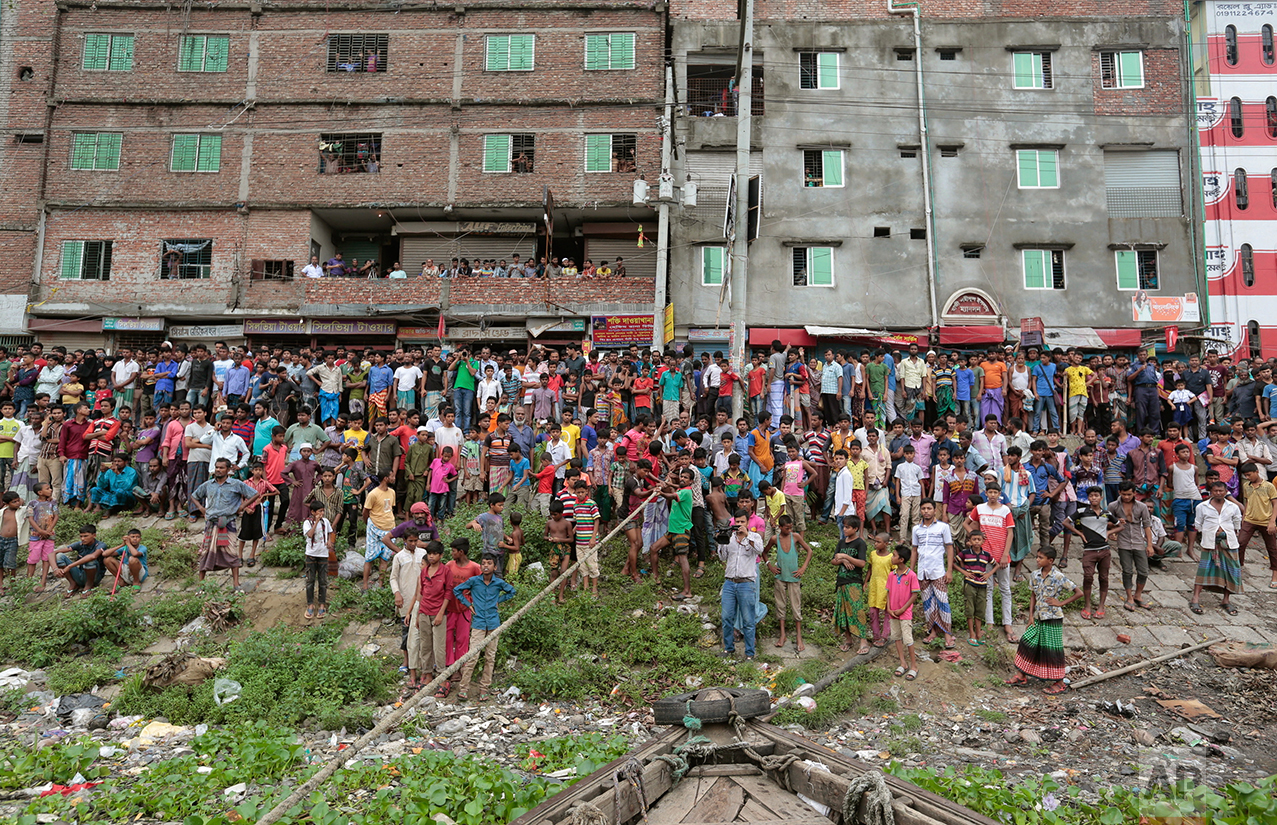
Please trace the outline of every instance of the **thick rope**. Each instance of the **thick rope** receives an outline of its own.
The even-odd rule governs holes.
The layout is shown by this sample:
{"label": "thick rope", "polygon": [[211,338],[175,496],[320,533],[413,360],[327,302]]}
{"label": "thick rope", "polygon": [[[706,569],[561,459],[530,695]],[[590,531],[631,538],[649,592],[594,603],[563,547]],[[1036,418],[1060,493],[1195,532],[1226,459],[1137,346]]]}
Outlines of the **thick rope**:
{"label": "thick rope", "polygon": [[[363,748],[394,728],[427,697],[433,696],[435,689],[468,663],[477,659],[489,645],[495,645],[502,634],[547,596],[551,594],[577,570],[581,563],[579,559],[489,634],[482,645],[472,648],[463,656],[442,671],[431,681],[346,749],[329,758],[322,768],[294,790],[290,795],[259,819],[257,825],[272,825],[331,777]],[[649,496],[602,539],[594,543],[597,549],[616,535],[631,517],[660,494],[659,488]],[[583,820],[580,825],[593,825],[589,820]]]}
{"label": "thick rope", "polygon": [[892,793],[881,772],[876,770],[850,777],[848,787],[843,800],[842,809],[843,823],[858,822],[857,812],[862,796],[866,801],[866,809],[863,821],[864,825],[895,825],[894,812],[892,806]]}
{"label": "thick rope", "polygon": [[587,801],[582,801],[573,808],[568,820],[568,825],[610,825],[609,820],[598,807]]}
{"label": "thick rope", "polygon": [[647,822],[648,811],[649,807],[643,782],[643,765],[635,758],[631,757],[623,766],[614,772],[613,777],[614,805],[614,815],[618,820],[622,809],[621,798],[621,788],[624,783],[632,787],[639,802],[643,821]]}

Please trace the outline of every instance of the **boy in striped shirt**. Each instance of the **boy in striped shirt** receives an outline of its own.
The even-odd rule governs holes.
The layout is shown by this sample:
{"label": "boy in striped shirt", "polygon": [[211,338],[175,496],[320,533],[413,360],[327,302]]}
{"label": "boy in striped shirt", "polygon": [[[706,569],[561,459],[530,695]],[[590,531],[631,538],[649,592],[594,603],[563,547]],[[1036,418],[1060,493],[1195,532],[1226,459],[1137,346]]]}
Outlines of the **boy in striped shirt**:
{"label": "boy in striped shirt", "polygon": [[600,517],[600,512],[594,500],[589,497],[589,484],[583,480],[577,480],[574,485],[576,501],[573,512],[577,557],[580,562],[580,569],[585,577],[584,588],[589,590],[594,597],[598,598],[598,584],[600,572],[596,542]]}

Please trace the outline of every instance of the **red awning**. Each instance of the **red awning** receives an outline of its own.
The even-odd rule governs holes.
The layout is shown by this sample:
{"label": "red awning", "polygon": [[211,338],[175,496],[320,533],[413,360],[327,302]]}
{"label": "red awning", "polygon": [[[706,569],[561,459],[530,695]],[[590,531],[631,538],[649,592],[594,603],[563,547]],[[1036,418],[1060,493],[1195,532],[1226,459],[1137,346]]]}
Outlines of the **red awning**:
{"label": "red awning", "polygon": [[768,346],[775,340],[779,340],[782,344],[794,346],[813,347],[817,345],[817,339],[801,328],[750,328],[749,333],[749,346]]}
{"label": "red awning", "polygon": [[1002,344],[1005,339],[1005,331],[1001,325],[983,325],[981,326],[941,326],[939,330],[939,340],[941,345],[952,346],[983,344]]}
{"label": "red awning", "polygon": [[1117,348],[1140,348],[1142,341],[1141,329],[1097,329],[1095,331],[1107,346]]}

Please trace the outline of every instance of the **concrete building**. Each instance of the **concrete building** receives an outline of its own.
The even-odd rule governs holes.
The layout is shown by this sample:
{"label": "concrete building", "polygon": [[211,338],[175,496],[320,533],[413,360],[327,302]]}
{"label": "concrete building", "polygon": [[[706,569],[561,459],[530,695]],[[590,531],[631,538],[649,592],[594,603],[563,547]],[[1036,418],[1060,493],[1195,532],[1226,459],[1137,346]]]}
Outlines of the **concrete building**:
{"label": "concrete building", "polygon": [[[1106,7],[1102,16],[1058,0],[1029,4],[922,2],[917,40],[911,15],[890,13],[884,4],[833,2],[814,7],[784,0],[757,0],[753,62],[752,173],[762,181],[760,236],[750,245],[747,320],[751,344],[768,343],[778,328],[807,343],[834,328],[915,332],[937,327],[940,344],[1001,342],[1003,325],[1017,329],[1023,318],[1041,317],[1050,328],[1092,328],[1092,344],[1137,345],[1140,330],[1199,323],[1205,288],[1194,194],[1195,157],[1182,5],[1162,0]],[[733,79],[740,35],[733,2],[680,0],[671,4],[670,25],[678,102],[676,179],[699,183],[699,205],[674,216],[671,243],[671,290],[679,339],[721,341],[730,316],[723,289],[723,210],[737,142]]]}
{"label": "concrete building", "polygon": [[[640,226],[655,235],[654,210],[631,204],[634,177],[659,170],[658,110],[663,99],[664,12],[658,3],[593,0],[527,5],[501,0],[435,7],[349,0],[193,4],[124,0],[16,0],[3,4],[3,71],[0,246],[8,263],[0,287],[31,306],[26,327],[38,338],[71,346],[157,343],[167,336],[279,343],[393,346],[396,341],[435,340],[441,311],[449,340],[481,339],[523,347],[531,336],[580,341],[598,315],[612,318],[611,328],[651,342],[652,319],[663,320],[656,294],[654,245],[639,246]],[[428,259],[512,260],[546,256],[623,259],[627,274],[580,282],[484,278],[443,281],[433,278],[302,277],[311,256],[417,273]]]}
{"label": "concrete building", "polygon": [[1206,343],[1238,357],[1277,355],[1277,184],[1277,61],[1274,54],[1274,30],[1277,25],[1277,8],[1270,3],[1205,1],[1192,4],[1194,76],[1201,147],[1202,183],[1206,217],[1205,236],[1211,325]]}

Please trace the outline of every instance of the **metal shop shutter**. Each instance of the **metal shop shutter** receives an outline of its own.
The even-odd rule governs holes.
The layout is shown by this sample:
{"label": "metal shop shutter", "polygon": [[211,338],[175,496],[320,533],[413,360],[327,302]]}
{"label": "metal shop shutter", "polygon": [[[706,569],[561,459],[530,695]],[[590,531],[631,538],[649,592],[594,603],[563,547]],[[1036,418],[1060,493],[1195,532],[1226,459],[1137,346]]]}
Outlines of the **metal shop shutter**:
{"label": "metal shop shutter", "polygon": [[104,333],[82,333],[52,331],[40,331],[35,333],[38,341],[44,344],[46,348],[56,345],[65,347],[69,353],[78,349],[87,350],[107,347],[107,339]]}
{"label": "metal shop shutter", "polygon": [[342,253],[343,261],[349,264],[357,258],[361,265],[369,260],[378,261],[380,257],[381,244],[375,241],[347,239],[337,245],[336,250]]}
{"label": "metal shop shutter", "polygon": [[453,257],[467,258],[471,261],[489,259],[510,261],[517,252],[523,261],[536,255],[536,236],[529,235],[525,237],[464,237],[460,239],[435,236],[404,236],[401,241],[401,262],[407,270],[419,271],[422,263],[432,258],[437,266],[446,266]]}
{"label": "metal shop shutter", "polygon": [[1179,217],[1183,214],[1179,158],[1177,150],[1150,150],[1146,151],[1108,151],[1104,153],[1107,205],[1110,218]]}
{"label": "metal shop shutter", "polygon": [[621,257],[625,264],[627,277],[640,277],[654,279],[656,274],[657,248],[654,239],[649,237],[642,248],[636,246],[637,239],[593,239],[587,238],[585,256],[597,266],[605,259],[614,265],[616,257]]}

